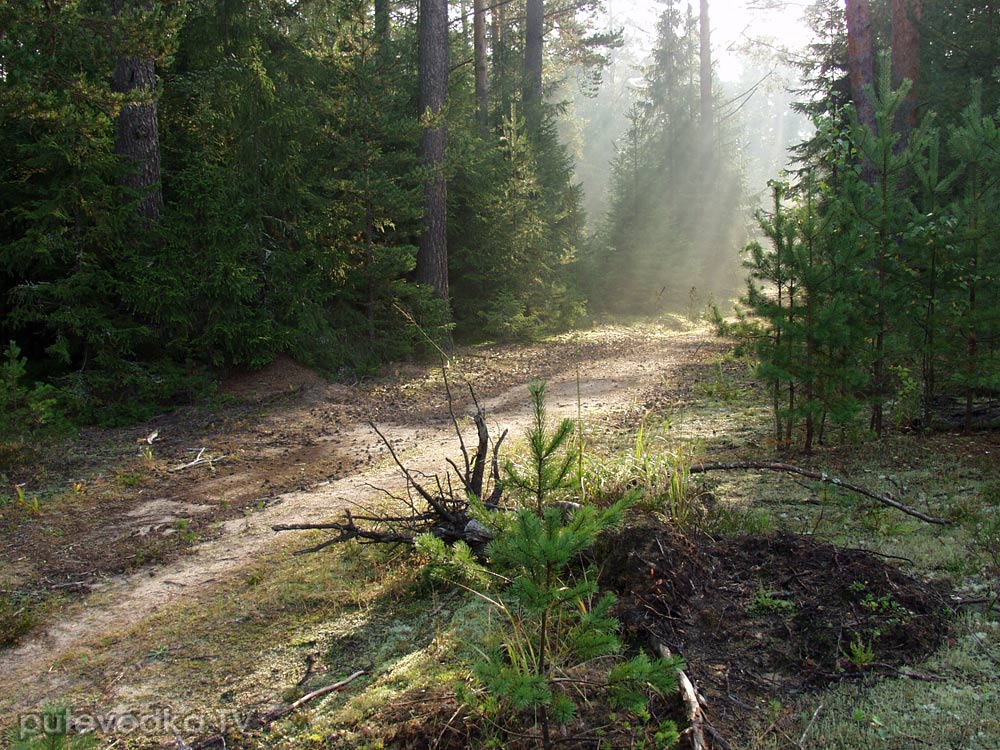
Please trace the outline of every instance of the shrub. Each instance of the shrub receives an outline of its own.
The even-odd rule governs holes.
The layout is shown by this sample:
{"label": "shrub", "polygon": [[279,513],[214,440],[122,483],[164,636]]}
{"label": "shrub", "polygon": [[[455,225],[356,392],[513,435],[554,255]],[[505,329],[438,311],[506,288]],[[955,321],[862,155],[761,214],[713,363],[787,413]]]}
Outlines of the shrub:
{"label": "shrub", "polygon": [[10,341],[0,364],[0,445],[0,467],[24,457],[34,446],[37,441],[58,436],[67,432],[68,425],[59,407],[55,389],[45,384],[28,385],[27,360],[21,356],[21,350],[14,341]]}

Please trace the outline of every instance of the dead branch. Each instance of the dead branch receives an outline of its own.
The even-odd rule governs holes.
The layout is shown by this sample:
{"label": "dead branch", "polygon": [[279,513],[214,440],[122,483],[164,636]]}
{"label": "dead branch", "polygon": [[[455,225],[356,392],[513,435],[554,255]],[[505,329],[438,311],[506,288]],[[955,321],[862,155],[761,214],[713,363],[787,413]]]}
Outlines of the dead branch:
{"label": "dead branch", "polygon": [[394,461],[407,480],[409,486],[413,488],[443,519],[454,522],[455,518],[453,514],[444,507],[441,502],[420,485],[415,479],[410,471],[403,465],[391,444],[383,434],[377,427],[373,421],[369,421],[369,424],[378,435],[389,451]]}
{"label": "dead branch", "polygon": [[496,442],[493,449],[492,464],[491,472],[493,485],[493,489],[489,498],[484,500],[485,506],[490,509],[498,509],[504,488],[500,475],[499,462],[498,456],[500,447],[508,434],[508,430],[505,429]]}
{"label": "dead branch", "polygon": [[[447,374],[447,369],[446,364],[442,361],[442,370],[443,380],[446,392],[449,414],[457,436],[458,438],[465,465],[465,476],[468,477],[470,470],[470,461],[468,452],[453,406],[453,399]],[[457,475],[461,476],[455,464],[449,460],[449,462],[455,469]]]}
{"label": "dead branch", "polygon": [[[503,491],[499,462],[499,450],[507,434],[506,430],[494,444],[491,440],[485,414],[471,386],[469,388],[476,410],[473,420],[476,426],[478,439],[475,453],[471,455],[454,409],[452,392],[445,370],[444,379],[449,411],[462,455],[461,464],[447,458],[447,462],[458,481],[453,483],[451,473],[429,475],[407,468],[388,439],[373,422],[369,424],[385,446],[405,480],[405,493],[395,494],[383,488],[371,487],[404,508],[402,513],[382,513],[367,511],[362,515],[353,515],[349,510],[337,521],[318,523],[276,525],[271,528],[276,531],[308,530],[333,531],[336,535],[296,554],[314,553],[339,543],[355,540],[362,544],[412,544],[420,534],[430,533],[450,544],[462,540],[479,555],[492,538],[490,530],[473,518],[469,508],[473,498],[482,499],[489,509],[499,510]],[[491,466],[488,483],[486,479],[488,461]]]}
{"label": "dead branch", "polygon": [[941,525],[948,525],[952,523],[946,519],[929,516],[894,499],[888,495],[872,491],[850,482],[819,472],[788,464],[775,462],[744,461],[746,462],[713,462],[694,464],[690,467],[690,473],[695,474],[723,470],[764,470],[794,474],[825,483],[862,495],[930,524]]}
{"label": "dead branch", "polygon": [[[335,544],[356,540],[362,543],[401,544],[413,544],[415,535],[358,527],[350,511],[345,511],[344,521],[312,524],[283,524],[271,526],[273,531],[312,530],[338,530],[339,534],[312,547],[297,551],[295,555],[311,554],[322,550]],[[412,518],[400,519],[377,517],[362,517],[361,520],[366,520],[377,524],[403,521],[410,522]]]}
{"label": "dead branch", "polygon": [[[368,669],[356,671],[348,677],[336,683],[322,687],[303,696],[292,703],[282,704],[273,708],[262,715],[253,716],[248,719],[241,728],[244,732],[261,730],[273,723],[288,716],[311,701],[342,689],[362,676],[368,674]],[[186,746],[192,750],[203,750],[220,745],[225,747],[226,741],[225,734],[220,733]]]}
{"label": "dead branch", "polygon": [[229,458],[227,454],[219,457],[203,457],[207,448],[201,448],[198,452],[196,458],[191,462],[168,469],[168,472],[174,473],[202,465],[214,466],[215,463],[221,462]]}
{"label": "dead branch", "polygon": [[[703,707],[704,699],[697,691],[689,677],[683,669],[677,669],[677,674],[681,697],[687,707],[688,719],[691,726],[682,734],[689,734],[693,750],[708,750],[709,746],[706,740],[706,732],[711,733],[723,747],[728,747],[728,743],[725,742],[707,719]],[[655,647],[660,656],[667,660],[673,657],[670,649],[664,644],[658,642]]]}

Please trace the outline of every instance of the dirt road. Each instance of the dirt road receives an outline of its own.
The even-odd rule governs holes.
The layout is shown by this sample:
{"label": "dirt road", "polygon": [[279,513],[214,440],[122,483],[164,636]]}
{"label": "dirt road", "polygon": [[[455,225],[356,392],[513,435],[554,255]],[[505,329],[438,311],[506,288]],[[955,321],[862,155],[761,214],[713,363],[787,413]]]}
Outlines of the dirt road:
{"label": "dirt road", "polygon": [[[114,544],[183,534],[188,528],[211,529],[210,537],[164,563],[143,564],[123,573],[111,574],[87,557],[87,572],[64,567],[52,569],[69,578],[86,573],[88,594],[62,607],[54,621],[16,647],[0,653],[0,716],[9,716],[59,697],[73,688],[81,676],[58,668],[65,655],[85,645],[99,644],[102,635],[137,624],[180,599],[223,585],[228,577],[289,541],[270,530],[273,524],[327,521],[354,502],[363,504],[377,497],[376,487],[395,489],[402,483],[366,418],[373,416],[410,468],[438,472],[457,449],[438,370],[410,365],[385,382],[367,385],[328,384],[287,362],[267,371],[232,382],[229,390],[243,403],[257,404],[254,409],[235,410],[199,427],[184,423],[184,414],[131,430],[141,436],[150,428],[160,430],[169,444],[144,453],[151,478],[141,478],[139,491],[87,505],[78,515],[72,544],[62,543],[58,555],[72,559],[83,550],[117,549]],[[723,345],[704,332],[646,326],[600,330],[531,347],[498,347],[462,352],[450,369],[460,422],[471,429],[472,404],[461,381],[472,380],[491,423],[520,436],[529,422],[526,382],[537,376],[548,380],[548,407],[551,418],[576,417],[579,409],[588,423],[628,412],[641,413],[643,403],[670,387],[683,389],[685,369],[716,355]],[[17,539],[8,543],[3,556],[29,574],[52,564],[41,559],[40,535],[28,528],[19,551]],[[214,467],[198,466],[177,472],[191,446],[206,446],[210,456],[228,456]],[[132,434],[119,433],[118,443],[136,442]]]}

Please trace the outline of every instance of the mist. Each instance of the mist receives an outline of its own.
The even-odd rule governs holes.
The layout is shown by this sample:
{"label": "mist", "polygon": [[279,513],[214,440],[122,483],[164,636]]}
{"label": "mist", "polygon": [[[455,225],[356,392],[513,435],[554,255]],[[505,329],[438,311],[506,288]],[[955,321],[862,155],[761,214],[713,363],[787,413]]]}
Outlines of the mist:
{"label": "mist", "polygon": [[584,252],[584,262],[601,284],[590,290],[596,308],[612,312],[654,314],[669,312],[696,314],[712,303],[725,307],[743,291],[745,274],[739,252],[757,233],[755,213],[769,198],[768,180],[778,179],[789,163],[789,148],[807,137],[811,123],[790,108],[800,84],[798,72],[789,62],[809,42],[809,32],[797,16],[801,7],[714,0],[710,5],[715,140],[710,157],[698,150],[698,5],[665,2],[623,3],[609,0],[605,21],[607,28],[622,29],[624,45],[612,51],[598,87],[585,74],[568,78],[563,96],[569,107],[562,133],[575,158],[576,176],[582,186],[591,244]]}

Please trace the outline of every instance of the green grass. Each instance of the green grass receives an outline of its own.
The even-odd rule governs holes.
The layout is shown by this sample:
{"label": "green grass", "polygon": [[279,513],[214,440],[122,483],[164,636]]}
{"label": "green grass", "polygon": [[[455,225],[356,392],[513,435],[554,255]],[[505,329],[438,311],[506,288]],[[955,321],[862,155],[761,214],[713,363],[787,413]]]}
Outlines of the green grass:
{"label": "green grass", "polygon": [[[785,729],[785,733],[798,738],[817,707],[823,708],[808,731],[806,747],[821,747],[825,750],[869,750],[875,748],[967,748],[971,750],[996,750],[1000,745],[1000,684],[996,678],[1000,655],[1000,624],[993,617],[962,617],[953,627],[950,643],[925,662],[908,671],[915,677],[882,678],[859,685],[845,683],[807,701],[799,720]],[[764,736],[754,748],[785,747],[780,737]]]}
{"label": "green grass", "polygon": [[[877,444],[847,442],[819,448],[815,456],[777,456],[791,462],[813,465],[956,522],[947,528],[926,525],[868,500],[818,484],[765,473],[728,473],[684,477],[678,470],[689,457],[774,458],[768,406],[731,363],[722,360],[708,370],[699,402],[646,416],[642,426],[587,426],[588,453],[584,479],[587,497],[606,503],[629,489],[639,489],[646,509],[676,517],[687,513],[712,535],[786,531],[892,556],[908,573],[927,578],[950,577],[960,596],[985,600],[979,611],[956,618],[944,648],[908,671],[914,676],[874,677],[879,656],[863,638],[846,636],[842,649],[859,673],[839,684],[810,695],[784,696],[747,729],[745,750],[820,748],[835,750],[946,748],[1000,750],[1000,617],[995,604],[1000,556],[1000,480],[990,458],[977,453],[976,438],[891,436]],[[292,557],[289,551],[310,545],[312,538],[295,537],[287,547],[214,584],[214,589],[167,607],[129,630],[108,634],[66,656],[57,667],[91,682],[67,699],[96,704],[106,699],[117,675],[130,670],[128,701],[160,700],[169,695],[176,709],[263,708],[368,667],[370,675],[273,727],[261,746],[283,750],[337,747],[377,748],[385,712],[409,705],[420,716],[420,694],[438,700],[467,680],[463,665],[476,659],[475,647],[490,628],[490,609],[475,596],[432,589],[418,574],[419,560],[406,554],[345,544],[315,555]],[[750,605],[763,615],[793,616],[795,607],[778,593],[761,589]],[[32,611],[0,599],[0,639]],[[857,590],[859,603],[891,614],[895,602]],[[304,687],[298,685],[310,654],[320,666]],[[178,534],[192,531],[179,520]]]}
{"label": "green grass", "polygon": [[765,590],[762,583],[750,603],[749,610],[753,613],[759,615],[777,614],[790,616],[796,612],[796,607],[794,603],[790,601],[779,597],[774,592]]}
{"label": "green grass", "polygon": [[0,593],[0,648],[7,648],[16,644],[35,627],[41,617],[43,608],[42,603],[37,597],[19,594]]}

